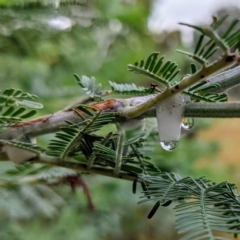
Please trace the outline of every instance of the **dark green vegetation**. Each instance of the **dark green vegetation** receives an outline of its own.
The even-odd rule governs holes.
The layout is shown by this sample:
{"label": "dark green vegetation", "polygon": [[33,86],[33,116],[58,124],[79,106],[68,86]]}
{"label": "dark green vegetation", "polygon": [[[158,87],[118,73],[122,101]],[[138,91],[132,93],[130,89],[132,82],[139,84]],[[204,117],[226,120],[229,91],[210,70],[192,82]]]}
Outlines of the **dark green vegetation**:
{"label": "dark green vegetation", "polygon": [[[239,233],[239,197],[235,191],[235,186],[222,180],[214,170],[209,175],[192,168],[196,159],[202,156],[210,158],[219,149],[216,144],[209,145],[194,139],[194,132],[182,140],[177,150],[171,153],[164,152],[158,145],[158,137],[154,130],[146,143],[140,131],[126,133],[125,140],[120,130],[119,134],[109,134],[109,129],[102,126],[112,121],[112,114],[102,114],[80,106],[80,110],[86,113],[92,121],[87,121],[83,115],[78,116],[83,120],[81,126],[71,123],[53,138],[53,135],[39,137],[38,144],[43,147],[48,145],[47,154],[60,157],[64,160],[68,157],[74,158],[79,163],[87,165],[91,168],[91,162],[99,166],[114,169],[116,162],[116,152],[121,152],[121,143],[125,141],[125,148],[121,153],[122,169],[126,175],[141,182],[133,181],[133,190],[138,192],[138,196],[131,194],[131,183],[116,179],[91,175],[76,176],[73,170],[28,163],[15,167],[10,163],[1,163],[1,173],[8,181],[2,181],[1,216],[1,239],[123,239],[154,239],[179,238],[169,226],[174,220],[172,211],[165,208],[175,206],[178,214],[177,227],[180,233],[187,233],[193,227],[193,232],[209,239],[214,239],[212,230],[234,233]],[[173,33],[170,37],[176,39],[171,49],[163,42],[159,44],[155,39],[161,40],[157,36],[151,37],[145,27],[149,10],[147,0],[136,5],[115,1],[94,1],[81,4],[62,3],[58,11],[53,7],[27,3],[21,8],[17,6],[1,9],[1,23],[6,28],[2,32],[0,41],[1,57],[0,71],[1,89],[14,88],[39,95],[40,99],[36,99],[35,95],[10,90],[3,92],[0,99],[2,104],[6,103],[7,108],[2,110],[4,125],[32,116],[41,106],[40,101],[46,107],[37,114],[42,115],[57,111],[77,101],[87,93],[92,98],[99,100],[108,94],[100,89],[110,89],[109,80],[113,93],[143,95],[151,93],[150,84],[152,80],[146,79],[145,75],[155,75],[154,79],[172,87],[178,72],[176,64],[169,62],[159,67],[156,52],[144,61],[129,65],[130,70],[145,73],[136,75],[126,71],[127,64],[135,62],[153,51],[159,51],[178,63],[183,73],[195,73],[195,66],[183,61],[182,56],[173,51],[183,47],[179,45],[179,33]],[[212,41],[204,43],[202,36],[196,43],[194,58],[201,63],[206,63],[215,51],[217,45]],[[204,89],[199,85],[185,92],[196,101],[202,100],[214,102],[227,100],[225,94],[208,94],[209,88]],[[71,28],[60,31],[46,23],[61,15],[69,16],[75,24]],[[235,36],[230,37],[226,31],[221,37],[226,39],[227,49],[237,43]],[[78,83],[83,89],[77,86],[73,73],[79,75],[96,76],[95,87],[93,78],[78,78]],[[37,153],[44,150],[22,142],[18,147],[33,149]],[[147,204],[136,205],[140,196],[148,202],[150,194],[153,201]],[[216,184],[202,177],[195,178],[204,175],[224,183]],[[85,190],[85,198],[81,191],[74,192],[79,187]],[[160,69],[163,73],[161,80],[157,73]],[[110,125],[111,131],[116,131],[115,125]],[[147,127],[151,128],[154,124],[150,122]],[[91,190],[89,194],[85,182]],[[214,30],[219,24],[212,25]],[[137,85],[125,85],[133,82]],[[192,239],[193,235],[189,235],[187,239]],[[191,175],[196,177],[181,178]],[[154,216],[151,221],[146,218]],[[145,185],[151,181],[151,186]],[[95,132],[100,130],[96,136]],[[145,195],[141,193],[144,189]]]}

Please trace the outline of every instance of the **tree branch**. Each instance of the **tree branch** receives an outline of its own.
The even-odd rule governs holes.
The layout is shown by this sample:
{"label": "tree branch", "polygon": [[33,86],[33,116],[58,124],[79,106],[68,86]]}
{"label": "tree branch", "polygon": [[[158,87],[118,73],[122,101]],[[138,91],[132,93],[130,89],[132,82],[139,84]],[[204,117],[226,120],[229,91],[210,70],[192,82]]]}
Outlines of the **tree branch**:
{"label": "tree branch", "polygon": [[239,55],[237,51],[235,54],[230,54],[226,53],[218,60],[214,62],[210,65],[206,67],[204,66],[195,74],[189,77],[184,78],[181,82],[171,87],[166,89],[163,93],[158,94],[154,96],[147,101],[141,104],[140,104],[136,107],[130,107],[124,110],[121,114],[121,115],[126,117],[129,118],[133,118],[138,116],[142,114],[158,104],[165,99],[170,97],[176,94],[181,92],[187,88],[202,80],[203,80],[212,75],[220,71],[230,67],[237,63],[238,59],[239,61]]}
{"label": "tree branch", "polygon": [[239,118],[240,116],[240,102],[226,102],[222,103],[221,102],[217,103],[189,103],[185,109],[184,114],[185,117],[189,117],[208,118]]}
{"label": "tree branch", "polygon": [[[38,118],[27,122],[19,123],[10,127],[4,131],[0,133],[0,139],[10,140],[15,139],[19,139],[19,136],[37,137],[37,136],[56,132],[62,127],[68,126],[67,125],[66,121],[71,121],[77,123],[81,123],[82,119],[78,117],[72,109],[65,109],[65,110],[57,112],[53,114]],[[240,117],[240,102],[220,102],[218,103],[191,103],[187,104],[184,112],[182,117],[217,118],[227,118]],[[123,111],[123,109],[129,106],[136,107],[143,102],[147,101],[147,100],[153,96],[143,96],[139,97],[124,99],[113,99],[107,100],[104,102],[91,105],[102,112],[112,112],[116,114],[116,122],[123,122],[129,119],[122,117],[118,117],[118,114]],[[136,119],[152,118],[156,116],[155,108],[152,108],[141,115],[135,118]]]}
{"label": "tree branch", "polygon": [[[202,89],[203,88],[205,88],[213,84],[217,84],[217,86],[213,89],[215,90],[210,89],[209,92],[218,93],[226,91],[233,87],[234,87],[240,84],[240,66],[238,66],[234,68],[223,72],[216,75],[207,79],[206,80],[207,83],[203,85]],[[201,89],[200,87],[199,90]]]}
{"label": "tree branch", "polygon": [[59,158],[49,156],[44,154],[40,154],[37,158],[33,160],[33,163],[41,163],[54,166],[62,167],[75,170],[76,171],[82,173],[91,173],[110,177],[114,178],[127,180],[132,181],[137,180],[137,173],[134,177],[134,173],[131,174],[123,171],[119,171],[117,175],[114,171],[114,169],[111,169],[102,167],[98,167],[94,166],[90,169],[86,166],[88,165],[86,164],[70,161],[63,161]]}

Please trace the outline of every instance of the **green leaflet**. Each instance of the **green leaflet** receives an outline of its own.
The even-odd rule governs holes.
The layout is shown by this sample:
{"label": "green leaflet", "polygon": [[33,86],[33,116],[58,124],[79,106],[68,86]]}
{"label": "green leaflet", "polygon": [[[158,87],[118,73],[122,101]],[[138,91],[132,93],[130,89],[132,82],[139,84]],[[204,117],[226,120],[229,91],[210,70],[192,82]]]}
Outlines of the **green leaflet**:
{"label": "green leaflet", "polygon": [[38,96],[23,92],[22,90],[16,89],[10,88],[12,89],[7,89],[2,92],[0,92],[0,126],[3,126],[2,127],[11,125],[21,121],[26,118],[32,117],[33,116],[37,113],[36,109],[40,109],[44,107],[41,103],[35,102],[35,100]]}
{"label": "green leaflet", "polygon": [[[157,210],[170,205],[174,200],[177,204],[175,208],[177,215],[176,226],[179,232],[184,235],[182,239],[219,239],[214,237],[214,231],[222,231],[236,234],[240,233],[240,199],[233,185],[226,182],[220,184],[216,184],[204,178],[182,178],[178,174],[161,172],[150,160],[146,136],[140,128],[132,131],[128,131],[124,137],[119,132],[115,133],[110,132],[103,136],[97,131],[107,124],[114,122],[115,118],[112,113],[100,113],[87,106],[79,106],[74,111],[79,117],[79,123],[67,122],[68,126],[61,129],[50,143],[47,150],[47,154],[59,157],[63,160],[72,158],[74,164],[84,166],[88,169],[113,170],[118,163],[119,169],[115,174],[123,173],[134,178],[133,192],[136,192],[137,181],[141,183],[144,195],[142,202],[150,200],[156,201],[148,217],[153,217]],[[238,21],[234,20],[223,34],[219,35],[215,32],[223,23],[227,16],[219,19],[215,18],[210,27],[206,28],[185,24],[201,33],[193,53],[182,52],[203,66],[207,65],[210,58],[219,50],[228,50],[239,42],[240,30],[235,30]],[[3,126],[15,123],[34,115],[38,109],[42,108],[41,104],[35,102],[36,96],[13,89],[7,89],[0,94],[0,122]],[[164,57],[155,52],[145,59],[128,66],[130,71],[147,76],[169,87],[176,83],[175,79],[180,71],[177,64],[171,61],[165,61]],[[13,171],[6,172],[10,176],[35,176],[37,180],[52,178],[61,178],[76,173],[71,170],[32,165],[27,163],[16,167]],[[205,85],[205,80],[196,84],[183,92],[191,97],[193,101],[221,102],[227,100],[227,93],[216,94],[215,90],[220,84]],[[94,77],[89,78],[85,76],[79,77],[75,75],[78,83],[85,93],[93,100],[101,100],[106,93],[102,89],[102,84],[97,85]],[[109,81],[112,90],[108,93],[143,95],[151,94],[153,89],[138,86],[134,84],[119,84]],[[37,146],[27,143],[1,140],[3,144],[40,153],[46,151]],[[195,64],[191,64],[191,74],[195,74],[199,70]],[[29,188],[23,192],[30,196],[34,189]],[[40,206],[45,210],[46,203]]]}
{"label": "green leaflet", "polygon": [[225,15],[219,19],[215,18],[213,22],[208,28],[199,26],[189,25],[191,24],[180,23],[180,24],[193,28],[201,33],[195,48],[194,53],[192,53],[181,51],[177,51],[190,57],[202,65],[207,65],[210,58],[211,57],[220,49],[224,51],[227,50],[229,51],[230,48],[236,45],[239,41],[240,34],[240,30],[238,30],[232,33],[232,32],[236,26],[239,20],[237,19],[233,20],[223,34],[219,36],[216,32],[216,31],[224,22],[227,18],[229,16]]}
{"label": "green leaflet", "polygon": [[19,165],[15,165],[15,168],[10,170],[7,170],[6,173],[7,175],[12,176],[20,177],[27,176],[34,176],[38,179],[41,180],[45,180],[49,179],[58,178],[60,179],[69,176],[76,175],[76,172],[73,170],[65,168],[50,166],[45,165],[41,164],[36,164],[28,163],[29,162]]}
{"label": "green leaflet", "polygon": [[146,196],[150,196],[150,200],[154,200],[157,201],[148,217],[152,217],[159,207],[171,203],[171,201],[177,201],[178,205],[175,207],[177,219],[176,226],[180,234],[185,234],[180,240],[200,239],[204,238],[209,239],[215,239],[214,234],[214,230],[223,232],[236,233],[240,233],[240,202],[239,195],[237,194],[235,185],[225,182],[218,184],[216,184],[205,178],[198,178],[194,179],[190,177],[182,178],[174,173],[165,173],[161,172],[156,177],[146,176],[145,181],[151,182],[143,197],[145,199],[139,202],[150,201]]}
{"label": "green leaflet", "polygon": [[[163,64],[163,56],[157,62],[158,53],[152,53],[147,59],[146,64],[145,61],[141,61],[140,67],[137,61],[134,65],[129,65],[129,70],[134,72],[139,73],[146,75],[150,77],[154,80],[156,80],[162,83],[167,86],[171,85],[171,81],[177,76],[180,70],[176,70],[178,65],[169,61]],[[214,89],[218,85],[211,85],[212,92],[207,88],[203,88],[204,84],[206,84],[206,81],[203,81],[182,92],[182,93],[190,96],[193,101],[217,102],[223,102],[228,100],[228,97],[226,93],[221,93],[215,94]],[[143,95],[144,94],[150,94],[151,92],[150,88],[148,89],[138,87],[134,84],[118,84],[110,82],[110,84],[112,87],[112,91],[118,93],[123,93]],[[198,72],[195,64],[191,64],[192,73]],[[155,67],[153,72],[148,71],[151,67],[153,70],[152,63]],[[163,78],[159,77],[160,74]],[[203,59],[202,63],[205,60],[201,57]],[[148,67],[148,69],[144,68]],[[169,75],[166,74],[169,73]]]}
{"label": "green leaflet", "polygon": [[114,93],[120,94],[137,95],[141,96],[143,95],[147,95],[151,93],[151,89],[150,88],[146,88],[138,86],[137,86],[134,84],[118,84],[114,82],[110,81],[109,82],[110,85],[112,89],[113,94]]}
{"label": "green leaflet", "polygon": [[92,98],[101,99],[103,94],[101,90],[102,88],[102,84],[97,84],[99,85],[95,86],[95,78],[93,77],[89,78],[89,77],[83,75],[81,78],[76,74],[74,74],[74,76],[76,79],[79,86],[82,87],[83,91]]}
{"label": "green leaflet", "polygon": [[159,52],[155,52],[148,56],[148,57],[146,61],[145,60],[141,60],[139,65],[139,62],[135,62],[135,64],[134,65],[130,64],[128,66],[128,70],[135,73],[140,74],[142,74],[151,78],[165,85],[166,86],[168,86],[173,79],[177,76],[180,71],[180,69],[178,69],[178,65],[175,63],[170,61],[164,62],[164,56],[159,57]]}
{"label": "green leaflet", "polygon": [[[79,117],[79,123],[82,121],[83,124],[76,124],[68,122],[68,127],[64,127],[60,131],[56,133],[56,139],[51,140],[50,144],[48,145],[47,152],[49,155],[58,156],[62,158],[62,159],[66,159],[69,155],[76,155],[79,151],[83,153],[88,156],[91,155],[93,145],[93,142],[103,138],[96,136],[92,135],[92,133],[97,131],[103,126],[110,123],[115,119],[112,113],[105,113],[95,112],[93,113],[85,108],[84,112],[87,115],[86,118],[90,118],[85,121],[83,116]],[[82,106],[77,107],[82,111],[85,107]],[[87,106],[89,110],[91,108]]]}
{"label": "green leaflet", "polygon": [[[219,50],[226,51],[230,51],[230,48],[237,44],[239,40],[240,34],[240,30],[233,32],[233,30],[237,24],[239,20],[233,20],[230,24],[226,31],[220,36],[217,34],[216,30],[223,24],[227,17],[228,16],[224,16],[219,19],[215,18],[212,24],[208,27],[204,27],[181,23],[183,25],[193,28],[201,33],[196,45],[195,49],[193,53],[182,51],[177,51],[190,57],[194,60],[202,65],[203,67],[208,65],[209,59]],[[147,57],[146,61],[144,60],[138,61],[133,65],[131,64],[127,66],[129,70],[135,73],[142,74],[151,78],[163,84],[167,87],[172,86],[171,81],[177,76],[180,71],[175,63],[170,61],[164,62],[164,56],[159,57],[159,53],[155,52]],[[224,102],[228,100],[227,93],[220,93],[216,94],[213,89],[219,87],[215,84],[214,84],[205,88],[201,86],[207,83],[203,81],[197,84],[196,84],[188,89],[181,92],[190,96],[193,101],[220,102]],[[191,64],[191,68],[192,74],[195,74],[198,70],[195,64]]]}

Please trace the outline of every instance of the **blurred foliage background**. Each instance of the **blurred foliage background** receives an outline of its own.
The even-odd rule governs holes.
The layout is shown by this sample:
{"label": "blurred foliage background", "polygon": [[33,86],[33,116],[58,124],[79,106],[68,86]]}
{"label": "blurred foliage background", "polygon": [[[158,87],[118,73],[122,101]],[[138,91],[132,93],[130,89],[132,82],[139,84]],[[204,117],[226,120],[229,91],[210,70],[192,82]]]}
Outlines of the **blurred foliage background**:
{"label": "blurred foliage background", "polygon": [[[130,0],[99,1],[95,0],[57,1],[34,1],[0,0],[0,77],[1,89],[13,87],[38,95],[45,107],[38,115],[48,114],[61,109],[77,101],[83,94],[74,79],[73,73],[80,75],[95,76],[98,83],[102,83],[105,89],[109,88],[108,81],[134,83],[138,85],[149,86],[151,82],[143,77],[129,73],[125,66],[138,60],[154,51],[159,51],[178,63],[184,74],[189,72],[189,60],[181,55],[176,53],[176,49],[187,49],[181,42],[181,33],[177,31],[158,34],[151,33],[147,28],[147,22],[151,12],[152,2],[145,0],[134,1]],[[35,186],[24,185],[7,194],[2,190],[0,194],[0,240],[60,239],[80,240],[101,239],[137,239],[141,240],[150,239],[179,239],[174,228],[174,212],[169,208],[160,210],[150,221],[146,217],[152,206],[151,202],[137,205],[141,191],[140,186],[136,195],[131,194],[131,183],[103,177],[83,175],[83,179],[87,183],[95,208],[94,212],[88,208],[86,198],[81,188],[73,193],[70,187],[62,184],[49,188],[41,185]],[[237,162],[239,154],[237,145],[240,133],[239,120],[207,120],[197,119],[195,128],[191,131],[183,134],[183,138],[178,148],[173,152],[165,152],[159,147],[157,137],[154,141],[154,151],[151,156],[160,169],[168,171],[174,171],[184,176],[205,176],[216,181],[228,180],[240,184],[240,175]],[[8,169],[14,166],[10,163],[1,163],[0,171],[2,175]],[[221,12],[227,11],[233,18],[240,14],[238,10],[223,10]],[[45,136],[38,140],[43,144],[49,140],[49,136]]]}

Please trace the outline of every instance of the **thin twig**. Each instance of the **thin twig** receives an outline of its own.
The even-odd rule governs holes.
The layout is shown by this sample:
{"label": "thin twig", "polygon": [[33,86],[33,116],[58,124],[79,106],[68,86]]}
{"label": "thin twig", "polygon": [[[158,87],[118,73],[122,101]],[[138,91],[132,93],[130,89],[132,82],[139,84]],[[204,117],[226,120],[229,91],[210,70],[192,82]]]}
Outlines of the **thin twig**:
{"label": "thin twig", "polygon": [[230,67],[234,65],[238,61],[239,57],[238,51],[234,54],[227,54],[223,55],[220,59],[214,62],[210,65],[206,67],[204,67],[195,74],[189,77],[185,78],[179,83],[167,89],[162,93],[156,95],[151,98],[145,102],[135,107],[130,107],[122,111],[121,115],[126,117],[129,118],[133,118],[139,116],[150,109],[158,104],[165,99],[170,97],[182,91],[200,81],[205,79],[211,75],[212,75],[220,71]]}

